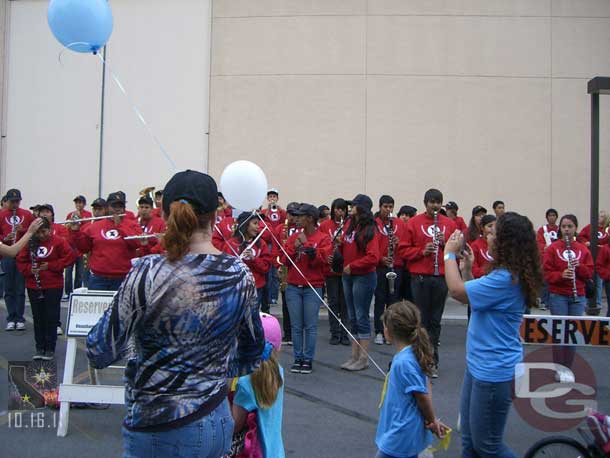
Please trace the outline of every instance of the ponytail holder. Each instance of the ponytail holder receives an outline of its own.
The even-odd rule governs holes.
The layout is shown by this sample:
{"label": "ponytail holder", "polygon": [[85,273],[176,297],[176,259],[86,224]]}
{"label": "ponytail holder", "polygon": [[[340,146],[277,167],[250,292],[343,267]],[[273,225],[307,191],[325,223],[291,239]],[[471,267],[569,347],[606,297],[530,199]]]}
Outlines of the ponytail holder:
{"label": "ponytail holder", "polygon": [[190,203],[188,201],[184,199],[180,199],[179,202],[182,204],[186,204]]}
{"label": "ponytail holder", "polygon": [[274,348],[272,344],[268,341],[265,341],[265,346],[264,350],[262,354],[262,359],[263,361],[267,361],[270,359],[272,352]]}

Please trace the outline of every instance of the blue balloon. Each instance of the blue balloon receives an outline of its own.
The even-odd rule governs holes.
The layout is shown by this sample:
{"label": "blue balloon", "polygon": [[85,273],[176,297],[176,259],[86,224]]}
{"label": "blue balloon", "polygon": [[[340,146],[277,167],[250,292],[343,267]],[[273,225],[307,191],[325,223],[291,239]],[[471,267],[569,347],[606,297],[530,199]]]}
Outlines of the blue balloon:
{"label": "blue balloon", "polygon": [[95,53],[106,44],[113,30],[113,16],[107,0],[51,0],[48,9],[48,23],[53,34],[60,43],[71,50],[83,53]]}

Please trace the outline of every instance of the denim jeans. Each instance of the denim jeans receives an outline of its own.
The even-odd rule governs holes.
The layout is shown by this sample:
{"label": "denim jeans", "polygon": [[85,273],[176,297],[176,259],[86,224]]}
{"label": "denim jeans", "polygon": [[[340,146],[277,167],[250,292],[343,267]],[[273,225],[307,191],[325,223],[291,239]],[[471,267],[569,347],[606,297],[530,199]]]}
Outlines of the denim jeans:
{"label": "denim jeans", "polygon": [[219,458],[230,451],[234,423],[230,413],[228,401],[224,400],[218,407],[207,416],[181,427],[160,432],[135,432],[122,427],[124,449],[123,458],[155,458],[159,457],[190,458]]}
{"label": "denim jeans", "polygon": [[270,304],[278,301],[279,293],[279,277],[278,272],[275,266],[272,266],[268,272],[266,276],[267,298],[267,302]]}
{"label": "denim jeans", "polygon": [[[587,301],[585,296],[579,296],[575,299],[571,296],[560,295],[551,293],[549,297],[549,307],[552,315],[575,316],[583,316]],[[566,367],[571,368],[576,350],[576,347],[568,346],[553,345],[553,358],[555,363],[560,364]]]}
{"label": "denim jeans", "polygon": [[[605,291],[608,304],[607,309],[607,317],[610,317],[610,281],[605,281],[604,284]],[[2,281],[0,276],[0,282]]]}
{"label": "denim jeans", "polygon": [[389,284],[386,275],[389,271],[389,269],[385,267],[377,267],[377,283],[374,295],[375,296],[374,309],[374,330],[376,334],[383,333],[383,325],[381,319],[386,307],[398,301],[400,295],[403,273],[403,269],[396,269],[395,272],[397,274],[394,285],[395,289],[393,294],[390,294],[389,289]]}
{"label": "denim jeans", "polygon": [[89,279],[88,289],[92,290],[105,291],[117,291],[123,282],[124,278],[115,278],[99,276],[92,273]]}
{"label": "denim jeans", "polygon": [[596,303],[600,308],[602,304],[602,294],[603,282],[601,278],[598,274],[594,274],[594,280],[596,283]]}
{"label": "denim jeans", "polygon": [[541,302],[546,305],[549,305],[550,298],[550,294],[548,282],[547,284],[546,280],[543,284],[540,295]]}
{"label": "denim jeans", "polygon": [[[314,359],[316,343],[318,322],[318,316],[321,303],[320,300],[312,290],[307,286],[303,287],[299,287],[292,285],[288,285],[286,289],[286,298],[291,320],[293,348],[295,361],[311,361]],[[316,288],[317,294],[322,295],[322,288]]]}
{"label": "denim jeans", "polygon": [[6,257],[1,259],[2,270],[4,271],[4,298],[8,314],[7,317],[7,322],[25,322],[24,316],[25,304],[25,277],[17,270],[15,258]]}
{"label": "denim jeans", "polygon": [[435,361],[438,365],[439,360],[438,347],[441,331],[441,323],[448,291],[445,278],[441,276],[413,275],[411,278],[411,283],[414,302],[417,306],[421,314],[422,325],[427,331],[434,349],[434,355]]}
{"label": "denim jeans", "polygon": [[371,330],[369,312],[372,299],[375,291],[377,280],[377,276],[376,272],[372,272],[364,275],[343,275],[342,279],[348,314],[350,321],[352,334],[359,340],[371,339]]}
{"label": "denim jeans", "polygon": [[[66,268],[64,274],[64,289],[66,296],[73,292],[73,290],[82,287],[80,286],[88,287],[89,270],[84,270],[84,261],[82,256],[79,256],[74,263]],[[74,274],[74,282],[73,279],[73,272]]]}
{"label": "denim jeans", "polygon": [[28,295],[31,307],[34,324],[35,345],[37,351],[55,351],[57,336],[57,324],[60,318],[60,308],[62,293],[62,288],[38,290],[28,288]]}
{"label": "denim jeans", "polygon": [[[348,326],[349,320],[348,321],[347,309],[343,287],[342,276],[330,276],[326,278],[327,303],[334,314],[340,319],[344,326]],[[340,338],[347,335],[347,332],[342,327],[338,319],[330,313],[329,314],[330,335]]]}
{"label": "denim jeans", "polygon": [[[395,458],[394,456],[388,455],[384,453],[380,450],[378,450],[375,456],[375,458]],[[417,458],[417,455],[413,456],[409,458]]]}
{"label": "denim jeans", "polygon": [[476,380],[466,368],[462,389],[460,410],[461,420],[462,458],[517,458],[512,450],[503,443],[503,434],[512,401],[511,396],[511,381],[501,382],[487,382]]}

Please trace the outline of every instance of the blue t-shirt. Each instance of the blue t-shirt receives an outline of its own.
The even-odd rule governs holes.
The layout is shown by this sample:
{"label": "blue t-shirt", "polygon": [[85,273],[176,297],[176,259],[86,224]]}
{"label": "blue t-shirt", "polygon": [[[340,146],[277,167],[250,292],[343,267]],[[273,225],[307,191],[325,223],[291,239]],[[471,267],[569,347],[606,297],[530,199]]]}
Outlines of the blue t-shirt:
{"label": "blue t-shirt", "polygon": [[413,392],[428,393],[427,386],[427,378],[423,372],[410,346],[402,350],[394,356],[390,372],[384,401],[381,409],[375,441],[378,448],[384,454],[399,458],[407,458],[418,454],[427,448],[432,442],[432,433],[424,428],[424,419],[417,405]]}
{"label": "blue t-shirt", "polygon": [[[259,431],[259,436],[263,450],[263,454],[265,458],[284,458],[285,454],[283,445],[282,436],[283,396],[284,388],[283,384],[278,393],[276,400],[272,406],[267,409],[259,408],[251,382],[250,375],[246,376],[240,377],[238,381],[234,398],[234,403],[249,411],[257,410],[257,423]],[[280,374],[283,381],[284,379],[283,368],[280,366]]]}
{"label": "blue t-shirt", "polygon": [[505,382],[513,379],[515,366],[522,360],[522,346],[519,335],[519,331],[525,309],[525,297],[520,284],[513,281],[510,271],[504,269],[495,269],[486,276],[464,283],[472,312],[467,335],[467,366],[472,376],[478,380],[488,382]]}

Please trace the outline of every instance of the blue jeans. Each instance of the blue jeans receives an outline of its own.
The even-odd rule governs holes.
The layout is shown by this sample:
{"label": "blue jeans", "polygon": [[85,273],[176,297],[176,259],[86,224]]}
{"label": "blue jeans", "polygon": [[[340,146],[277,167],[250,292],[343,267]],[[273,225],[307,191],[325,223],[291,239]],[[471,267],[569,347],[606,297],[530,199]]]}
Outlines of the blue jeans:
{"label": "blue jeans", "polygon": [[[552,315],[575,316],[583,316],[587,301],[585,296],[580,296],[576,299],[572,296],[559,295],[551,293],[549,297],[549,307]],[[553,359],[555,363],[560,364],[566,367],[571,368],[576,350],[576,347],[567,346],[553,345]]]}
{"label": "blue jeans", "polygon": [[[608,305],[607,310],[607,316],[610,317],[610,281],[605,281],[604,284]],[[0,283],[1,281],[1,276],[0,278]]]}
{"label": "blue jeans", "polygon": [[461,418],[462,458],[517,458],[512,450],[503,443],[503,434],[512,401],[511,396],[511,381],[501,382],[486,382],[475,379],[466,368],[462,389],[460,410]]}
{"label": "blue jeans", "polygon": [[[65,269],[64,276],[64,292],[67,296],[75,289],[82,287],[80,286],[88,287],[89,270],[84,270],[84,264],[83,257],[81,256],[76,259],[75,263],[69,266]],[[73,272],[74,274],[74,282],[73,279]]]}
{"label": "blue jeans", "polygon": [[[296,361],[312,361],[314,357],[316,344],[318,321],[318,317],[321,301],[309,287],[299,287],[292,285],[288,285],[286,289],[286,298],[290,316],[294,357]],[[322,288],[316,288],[317,293],[321,296],[322,292]],[[305,337],[305,343],[302,341]]]}
{"label": "blue jeans", "polygon": [[218,407],[207,416],[181,427],[161,432],[135,432],[122,428],[124,448],[123,458],[145,458],[164,457],[187,458],[218,458],[230,451],[234,423],[230,413],[228,401],[224,400]]}
{"label": "blue jeans", "polygon": [[123,282],[124,278],[115,278],[99,276],[91,273],[88,284],[88,289],[92,290],[105,291],[117,291]]}
{"label": "blue jeans", "polygon": [[7,317],[7,322],[25,322],[24,316],[25,304],[25,277],[17,270],[15,258],[6,257],[1,259],[2,270],[4,271],[4,298],[8,314]]}
{"label": "blue jeans", "polygon": [[364,275],[346,275],[344,274],[342,278],[347,309],[351,325],[351,333],[359,340],[366,340],[371,338],[371,330],[369,312],[372,299],[375,291],[377,280],[377,276],[376,272],[372,272]]}
{"label": "blue jeans", "polygon": [[279,295],[279,277],[277,269],[273,265],[268,272],[266,276],[266,280],[267,282],[266,286],[267,290],[267,303],[277,302]]}
{"label": "blue jeans", "polygon": [[[395,458],[394,456],[388,455],[384,453],[380,450],[378,450],[376,456],[375,454],[375,458]],[[409,458],[417,458],[417,455],[413,456]]]}

